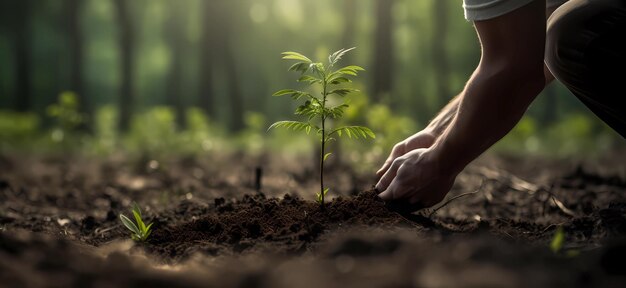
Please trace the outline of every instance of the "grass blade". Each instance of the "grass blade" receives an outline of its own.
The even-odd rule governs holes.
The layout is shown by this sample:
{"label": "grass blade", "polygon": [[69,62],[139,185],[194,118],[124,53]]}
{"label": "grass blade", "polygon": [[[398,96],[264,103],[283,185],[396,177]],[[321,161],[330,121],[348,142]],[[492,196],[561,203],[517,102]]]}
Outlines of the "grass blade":
{"label": "grass blade", "polygon": [[141,234],[141,233],[139,229],[129,218],[122,214],[120,214],[120,219],[125,227],[130,230],[134,233],[138,235]]}

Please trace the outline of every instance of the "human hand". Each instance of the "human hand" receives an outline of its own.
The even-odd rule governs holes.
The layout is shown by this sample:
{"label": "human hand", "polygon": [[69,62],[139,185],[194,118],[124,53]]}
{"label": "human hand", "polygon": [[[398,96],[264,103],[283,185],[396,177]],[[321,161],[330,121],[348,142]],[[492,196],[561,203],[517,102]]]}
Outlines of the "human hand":
{"label": "human hand", "polygon": [[439,159],[430,148],[419,148],[411,151],[395,159],[380,179],[375,187],[380,192],[379,197],[386,201],[397,200],[408,202],[415,209],[430,207],[441,201],[450,190],[458,174],[445,171],[439,168]]}
{"label": "human hand", "polygon": [[423,130],[396,144],[393,148],[390,154],[386,160],[383,165],[376,173],[378,179],[380,179],[387,171],[395,159],[402,156],[411,151],[415,149],[424,148],[428,148],[433,145],[437,137],[431,132],[427,130]]}

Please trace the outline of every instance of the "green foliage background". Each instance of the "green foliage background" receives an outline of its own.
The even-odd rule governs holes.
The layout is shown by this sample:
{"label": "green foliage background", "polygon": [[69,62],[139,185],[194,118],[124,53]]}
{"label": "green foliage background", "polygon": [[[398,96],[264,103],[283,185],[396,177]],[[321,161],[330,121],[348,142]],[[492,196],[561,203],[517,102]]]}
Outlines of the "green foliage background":
{"label": "green foliage background", "polygon": [[[121,61],[119,45],[120,25],[113,0],[80,0],[79,20],[83,46],[82,64],[84,95],[74,95],[71,91],[70,60],[72,56],[65,24],[69,0],[31,0],[27,12],[30,65],[31,104],[28,111],[16,112],[16,104],[22,95],[18,95],[16,70],[15,29],[10,20],[15,11],[9,0],[0,4],[0,118],[0,152],[51,153],[61,151],[76,151],[97,155],[105,155],[119,151],[155,154],[190,154],[243,149],[253,153],[273,150],[303,152],[312,149],[306,137],[293,140],[284,133],[266,134],[266,125],[280,119],[289,118],[295,106],[269,96],[275,91],[292,83],[298,77],[284,73],[288,66],[280,58],[280,52],[289,50],[315,56],[314,61],[321,61],[331,52],[341,48],[358,47],[347,62],[363,66],[366,70],[353,86],[363,92],[354,94],[345,116],[346,122],[371,127],[378,137],[374,143],[346,142],[352,147],[343,155],[351,160],[375,161],[386,154],[393,144],[423,127],[445,103],[460,91],[478,62],[480,53],[477,39],[471,24],[464,19],[460,2],[446,1],[444,8],[436,5],[438,0],[352,0],[349,6],[345,0],[212,0],[207,6],[204,0],[126,0],[135,38],[133,69],[135,98],[129,132],[122,133],[117,130],[120,103]],[[540,95],[518,126],[495,147],[497,151],[509,153],[531,152],[555,156],[563,156],[609,150],[624,142],[556,82]],[[377,76],[375,66],[377,42],[375,36],[381,23],[377,19],[377,1],[388,1],[390,6],[391,63],[392,89],[381,95],[374,94],[372,84]],[[186,125],[183,130],[175,126],[177,111],[168,102],[170,95],[168,76],[175,64],[179,62],[179,89],[174,97],[181,99]],[[202,78],[201,54],[214,53],[211,78]],[[94,108],[88,115],[69,102],[76,101],[78,96],[87,97]],[[198,98],[208,93],[213,96],[212,105],[208,111],[197,106]],[[204,19],[228,12],[221,25],[206,26]],[[212,31],[212,51],[204,51],[202,37],[208,28]],[[204,81],[210,81],[212,91],[200,91]],[[233,87],[238,88],[241,99],[233,100]],[[171,34],[181,49],[173,51]],[[231,129],[236,121],[243,123],[243,127]],[[230,66],[234,67],[234,79],[227,71]],[[447,91],[446,97],[441,96],[440,86]],[[230,54],[225,54],[218,49],[227,49]]]}

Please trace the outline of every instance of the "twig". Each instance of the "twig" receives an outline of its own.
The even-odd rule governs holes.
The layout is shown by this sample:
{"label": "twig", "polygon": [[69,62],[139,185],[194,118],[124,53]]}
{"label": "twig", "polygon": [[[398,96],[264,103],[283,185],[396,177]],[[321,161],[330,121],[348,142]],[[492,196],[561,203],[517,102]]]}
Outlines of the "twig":
{"label": "twig", "polygon": [[542,230],[542,234],[543,233],[547,232],[550,228],[555,227],[561,226],[565,224],[567,222],[562,222],[558,223],[554,223],[549,225]]}
{"label": "twig", "polygon": [[485,182],[485,178],[482,179],[481,184],[478,189],[472,192],[469,192],[461,194],[451,198],[438,207],[432,210],[433,211],[429,214],[428,218],[430,218],[440,209],[444,207],[453,201],[457,199],[468,195],[475,194],[481,191],[483,187]]}
{"label": "twig", "polygon": [[572,211],[572,210],[568,208],[551,193],[551,197],[555,205],[564,213],[572,217],[576,217],[576,213]]}
{"label": "twig", "polygon": [[480,173],[489,179],[502,183],[504,182],[502,178],[506,179],[509,187],[514,189],[520,191],[526,192],[530,194],[534,194],[542,188],[535,184],[533,184],[514,175],[508,172],[500,170],[500,171],[495,170],[484,167],[479,168]]}
{"label": "twig", "polygon": [[119,225],[116,224],[116,225],[106,228],[102,229],[100,228],[96,228],[94,232],[97,235],[103,234],[118,227]]}

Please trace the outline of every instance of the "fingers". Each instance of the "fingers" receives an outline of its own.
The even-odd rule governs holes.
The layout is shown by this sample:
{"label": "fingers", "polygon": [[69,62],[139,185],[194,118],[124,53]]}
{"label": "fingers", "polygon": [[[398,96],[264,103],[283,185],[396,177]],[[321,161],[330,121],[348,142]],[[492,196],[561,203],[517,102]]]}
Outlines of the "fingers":
{"label": "fingers", "polygon": [[376,172],[377,178],[381,178],[387,171],[394,161],[397,158],[405,154],[405,145],[403,142],[399,142],[401,143],[396,144],[392,150],[392,151],[381,168]]}
{"label": "fingers", "polygon": [[380,179],[382,175],[386,174],[385,173],[388,169],[392,162],[388,158],[384,163],[383,165],[376,173],[377,178]]}
{"label": "fingers", "polygon": [[406,188],[407,187],[401,187],[399,183],[398,179],[393,179],[392,183],[388,186],[388,188],[378,195],[382,200],[388,201],[401,198],[404,195],[408,192]]}
{"label": "fingers", "polygon": [[396,158],[392,163],[378,182],[375,187],[378,191],[383,191],[388,190],[389,186],[396,176],[397,172],[401,165],[403,161],[402,161],[398,158]]}
{"label": "fingers", "polygon": [[432,184],[430,179],[416,172],[415,167],[406,166],[407,163],[403,160],[407,155],[396,159],[388,171],[381,179],[377,185],[376,188],[383,192],[378,195],[382,200],[391,200],[411,197],[414,195],[424,195],[424,191],[428,190]]}
{"label": "fingers", "polygon": [[[421,185],[414,183],[408,183],[404,181],[408,179],[409,175],[406,175],[407,170],[406,167],[399,166],[401,167],[397,169],[396,177],[392,179],[391,183],[388,185],[387,189],[378,195],[380,198],[386,201],[391,200],[400,199],[408,197],[412,194],[423,189]],[[401,169],[404,168],[404,170]]]}

